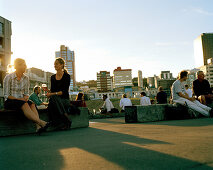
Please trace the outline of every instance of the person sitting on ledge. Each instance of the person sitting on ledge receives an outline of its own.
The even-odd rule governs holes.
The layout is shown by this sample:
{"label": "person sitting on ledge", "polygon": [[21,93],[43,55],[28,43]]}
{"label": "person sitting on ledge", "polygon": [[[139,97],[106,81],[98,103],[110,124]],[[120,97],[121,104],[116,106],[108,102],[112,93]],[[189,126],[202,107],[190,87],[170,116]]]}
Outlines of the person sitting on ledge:
{"label": "person sitting on ledge", "polygon": [[49,117],[52,122],[53,127],[57,129],[63,130],[67,130],[71,128],[72,121],[69,117],[68,112],[70,105],[69,94],[69,90],[70,82],[71,78],[67,71],[65,67],[65,61],[63,58],[59,57],[55,59],[54,65],[56,72],[56,74],[52,75],[51,78],[51,89],[47,92],[46,96],[49,98],[49,102],[48,107]]}
{"label": "person sitting on ledge", "polygon": [[77,96],[76,97],[76,101],[75,99],[76,106],[81,107],[87,107],[86,104],[85,100],[84,99],[84,94],[80,92],[79,92]]}
{"label": "person sitting on ledge", "polygon": [[145,92],[141,92],[141,93],[140,105],[144,106],[147,105],[151,105],[150,98],[146,96],[146,93]]}
{"label": "person sitting on ledge", "polygon": [[204,79],[205,76],[204,75],[203,71],[198,71],[197,74],[197,79],[193,81],[193,92],[196,97],[201,103],[205,105],[207,104],[211,104],[213,100],[213,95],[208,80]]}
{"label": "person sitting on ledge", "polygon": [[193,97],[189,97],[188,94],[187,94],[183,83],[187,80],[188,72],[186,71],[181,71],[179,74],[179,79],[178,79],[173,83],[172,88],[172,99],[174,103],[178,103],[182,105],[185,105],[194,110],[200,113],[205,116],[209,117],[211,115],[212,117],[212,110],[211,108],[206,106],[202,104]]}
{"label": "person sitting on ledge", "polygon": [[14,62],[14,67],[16,71],[5,76],[3,83],[4,83],[3,90],[5,100],[5,104],[4,105],[5,109],[16,110],[22,110],[24,114],[28,119],[33,121],[36,125],[38,135],[39,134],[43,132],[48,128],[50,124],[47,122],[40,119],[35,105],[33,102],[29,101],[29,78],[24,74],[27,68],[25,60],[20,58],[16,58]]}
{"label": "person sitting on ledge", "polygon": [[103,95],[103,99],[104,103],[102,107],[101,108],[101,113],[113,113],[110,111],[113,111],[111,110],[115,108],[114,107],[112,103],[107,96],[108,95]]}
{"label": "person sitting on ledge", "polygon": [[161,86],[158,88],[159,92],[158,92],[156,97],[157,101],[157,104],[166,104],[167,102],[167,96],[166,92],[163,91],[163,87]]}
{"label": "person sitting on ledge", "polygon": [[48,106],[48,103],[41,101],[41,100],[38,95],[39,95],[41,91],[41,87],[36,85],[33,90],[35,92],[31,94],[29,98],[29,100],[33,101],[36,105],[38,109],[39,108],[43,108],[40,106]]}
{"label": "person sitting on ledge", "polygon": [[120,101],[121,112],[125,112],[125,106],[132,106],[132,103],[130,99],[126,97],[128,96],[125,94],[124,93]]}
{"label": "person sitting on ledge", "polygon": [[190,98],[191,97],[193,96],[193,92],[192,91],[189,87],[187,83],[185,86],[186,92]]}

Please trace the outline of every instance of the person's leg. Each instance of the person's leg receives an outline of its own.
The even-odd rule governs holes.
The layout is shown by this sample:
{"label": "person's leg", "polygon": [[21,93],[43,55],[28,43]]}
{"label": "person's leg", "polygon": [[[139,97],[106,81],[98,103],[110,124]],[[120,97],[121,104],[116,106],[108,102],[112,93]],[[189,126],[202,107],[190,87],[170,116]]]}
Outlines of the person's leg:
{"label": "person's leg", "polygon": [[28,104],[29,103],[26,103],[22,105],[21,109],[26,117],[42,127],[44,127],[45,126],[47,122],[44,121],[39,119],[39,117],[33,112]]}
{"label": "person's leg", "polygon": [[210,107],[210,110],[206,111],[208,110],[204,110],[208,108],[203,109],[205,108],[203,107],[199,107],[202,106],[206,106],[202,104],[198,101],[196,100],[192,102],[190,101],[187,102],[188,107],[202,114],[203,115],[208,117],[209,116],[209,112],[211,109]]}
{"label": "person's leg", "polygon": [[205,116],[209,116],[209,112],[198,106],[193,102],[187,99],[183,98],[179,98],[178,100],[174,100],[175,103],[183,104],[181,105],[187,104],[188,107],[204,115]]}
{"label": "person's leg", "polygon": [[[39,116],[38,112],[34,103],[33,103],[29,105],[32,111],[36,116],[37,117],[39,118]],[[36,123],[36,128],[38,129],[42,127],[40,125]]]}
{"label": "person's leg", "polygon": [[205,110],[209,112],[211,109],[211,108],[205,105],[200,103],[199,101],[195,100],[194,103],[199,107],[200,107]]}

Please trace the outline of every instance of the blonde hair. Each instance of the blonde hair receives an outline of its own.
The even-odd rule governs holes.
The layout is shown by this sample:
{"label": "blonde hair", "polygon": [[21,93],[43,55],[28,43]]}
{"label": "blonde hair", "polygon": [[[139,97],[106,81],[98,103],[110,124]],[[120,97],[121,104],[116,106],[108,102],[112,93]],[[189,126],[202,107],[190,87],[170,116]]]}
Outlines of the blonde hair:
{"label": "blonde hair", "polygon": [[68,73],[67,69],[65,67],[65,60],[61,57],[59,57],[54,60],[57,61],[62,65],[63,65],[63,69],[65,73]]}
{"label": "blonde hair", "polygon": [[26,63],[24,59],[20,58],[16,58],[14,61],[14,68],[16,69],[17,66],[21,64]]}

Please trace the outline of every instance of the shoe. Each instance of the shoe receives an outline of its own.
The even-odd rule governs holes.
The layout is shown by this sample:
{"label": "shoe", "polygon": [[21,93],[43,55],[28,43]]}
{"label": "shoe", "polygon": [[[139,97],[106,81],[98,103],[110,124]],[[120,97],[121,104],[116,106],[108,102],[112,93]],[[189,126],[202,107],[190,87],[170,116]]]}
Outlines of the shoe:
{"label": "shoe", "polygon": [[36,133],[39,135],[41,135],[41,133],[45,132],[50,125],[52,123],[48,122],[47,122],[45,126],[38,129],[38,131]]}

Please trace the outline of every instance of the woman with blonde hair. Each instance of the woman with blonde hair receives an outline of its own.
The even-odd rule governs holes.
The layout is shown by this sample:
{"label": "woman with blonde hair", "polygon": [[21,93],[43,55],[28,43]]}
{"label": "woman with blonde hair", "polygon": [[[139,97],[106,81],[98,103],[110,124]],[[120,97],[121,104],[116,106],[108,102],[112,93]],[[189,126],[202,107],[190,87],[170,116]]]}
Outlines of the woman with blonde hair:
{"label": "woman with blonde hair", "polygon": [[40,118],[34,103],[30,101],[29,100],[29,78],[24,74],[27,68],[25,60],[20,58],[16,58],[18,59],[15,59],[14,64],[15,72],[9,74],[5,76],[3,83],[3,90],[5,101],[5,109],[16,110],[17,110],[21,109],[26,117],[36,123],[37,133],[39,134],[47,129],[49,125],[49,123],[42,120]]}
{"label": "woman with blonde hair", "polygon": [[47,96],[49,99],[49,103],[48,107],[50,119],[55,127],[64,130],[70,129],[71,125],[71,121],[68,116],[68,110],[70,106],[69,96],[70,76],[65,68],[65,62],[63,58],[60,57],[55,59],[54,65],[56,72],[56,74],[52,75],[51,78],[51,88],[49,92],[48,91]]}

